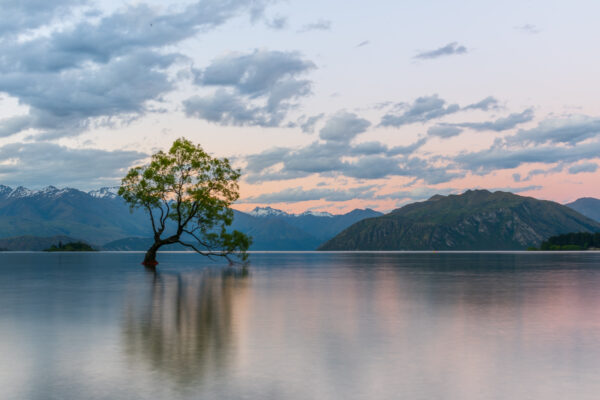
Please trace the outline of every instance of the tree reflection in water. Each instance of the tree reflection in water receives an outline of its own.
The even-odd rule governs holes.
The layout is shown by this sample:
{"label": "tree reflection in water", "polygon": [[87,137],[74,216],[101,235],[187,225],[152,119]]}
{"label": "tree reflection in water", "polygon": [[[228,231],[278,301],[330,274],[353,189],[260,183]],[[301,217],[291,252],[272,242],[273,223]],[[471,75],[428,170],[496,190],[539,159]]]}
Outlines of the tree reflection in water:
{"label": "tree reflection in water", "polygon": [[208,268],[200,271],[172,274],[148,270],[151,283],[150,295],[146,294],[140,303],[131,300],[127,306],[124,321],[124,342],[127,358],[134,363],[141,363],[154,371],[167,374],[177,385],[198,383],[209,374],[213,374],[223,370],[232,356],[234,337],[235,309],[247,290],[250,275],[246,268],[238,268],[218,269]]}

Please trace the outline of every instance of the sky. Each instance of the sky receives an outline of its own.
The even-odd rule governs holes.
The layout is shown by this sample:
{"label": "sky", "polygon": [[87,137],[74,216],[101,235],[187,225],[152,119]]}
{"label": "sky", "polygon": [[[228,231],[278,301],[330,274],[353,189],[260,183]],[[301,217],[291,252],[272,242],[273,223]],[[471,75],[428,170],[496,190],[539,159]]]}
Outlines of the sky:
{"label": "sky", "polygon": [[439,194],[460,193],[468,189],[503,190],[564,203],[583,197],[600,197],[600,87],[598,50],[600,1],[436,1],[190,0],[186,1],[0,0],[0,184],[36,189],[50,185],[88,190],[117,185],[130,167],[146,163],[150,154],[167,147],[180,136],[201,144],[212,156],[229,158],[242,172],[238,209],[249,210],[257,206],[269,206],[291,212],[314,210],[338,213],[366,207],[386,211]]}

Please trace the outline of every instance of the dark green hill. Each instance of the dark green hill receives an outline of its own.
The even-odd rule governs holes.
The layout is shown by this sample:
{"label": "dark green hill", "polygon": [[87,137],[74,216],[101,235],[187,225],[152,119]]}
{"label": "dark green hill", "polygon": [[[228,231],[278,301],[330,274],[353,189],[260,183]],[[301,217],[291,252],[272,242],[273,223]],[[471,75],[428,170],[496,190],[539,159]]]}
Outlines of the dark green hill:
{"label": "dark green hill", "polygon": [[57,244],[54,244],[48,248],[43,251],[50,252],[79,252],[86,251],[84,252],[93,251],[98,251],[88,244],[84,242],[79,241],[64,243],[62,241]]}
{"label": "dark green hill", "polygon": [[600,249],[600,232],[595,233],[579,232],[574,232],[551,237],[541,243],[540,250],[585,250]]}
{"label": "dark green hill", "polygon": [[591,232],[600,231],[600,224],[567,207],[551,201],[544,201],[505,192],[490,192],[486,190],[476,190],[457,195],[444,196],[436,195],[427,201],[410,204],[380,217],[366,219],[354,224],[321,246],[319,250],[510,250],[525,249],[530,246],[538,246],[546,238],[566,232]]}
{"label": "dark green hill", "polygon": [[600,199],[587,197],[578,199],[572,203],[566,204],[566,206],[600,223]]}
{"label": "dark green hill", "polygon": [[39,237],[28,235],[15,237],[5,238],[0,238],[0,248],[4,251],[42,251],[60,242],[65,243],[78,241],[78,240],[68,236],[60,235],[62,236]]}

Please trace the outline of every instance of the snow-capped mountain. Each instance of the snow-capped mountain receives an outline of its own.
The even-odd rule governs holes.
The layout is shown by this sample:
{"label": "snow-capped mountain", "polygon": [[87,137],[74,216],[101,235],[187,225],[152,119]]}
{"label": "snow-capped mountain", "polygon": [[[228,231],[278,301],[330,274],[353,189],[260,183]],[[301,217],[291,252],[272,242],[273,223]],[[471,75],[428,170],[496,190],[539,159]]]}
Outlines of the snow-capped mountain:
{"label": "snow-capped mountain", "polygon": [[91,196],[97,198],[105,198],[114,199],[118,197],[118,191],[119,187],[104,187],[99,189],[90,191],[87,193]]}
{"label": "snow-capped mountain", "polygon": [[[31,190],[21,186],[16,188],[0,185],[0,238],[24,236],[37,237],[52,237],[58,235],[64,235],[96,245],[103,245],[110,242],[122,240],[129,241],[133,238],[150,238],[152,234],[148,218],[143,210],[135,210],[132,214],[127,204],[118,196],[116,187],[103,188],[86,192],[72,188],[58,188],[50,186],[37,190]],[[234,211],[235,216],[231,228],[247,233],[253,237],[252,250],[314,250],[321,244],[358,220],[375,216],[381,214],[371,210],[355,210],[347,214],[337,215],[316,211],[309,211],[299,214],[293,214],[269,207],[258,207],[249,213]],[[144,250],[146,245],[145,239],[137,250]],[[124,250],[117,245],[113,250]]]}
{"label": "snow-capped mountain", "polygon": [[20,186],[14,189],[4,185],[0,185],[0,198],[9,199],[18,199],[36,197],[48,197],[57,198],[69,193],[85,193],[76,189],[68,188],[59,189],[53,186],[48,186],[44,188],[37,190],[33,190]]}
{"label": "snow-capped mountain", "polygon": [[333,217],[333,214],[327,212],[313,211],[306,211],[302,213],[298,214],[288,213],[284,211],[280,210],[268,206],[266,207],[257,207],[247,214],[257,217],[301,217],[305,216],[326,217]]}
{"label": "snow-capped mountain", "polygon": [[8,198],[18,198],[29,197],[35,194],[36,192],[21,186],[18,187],[10,191],[6,196]]}
{"label": "snow-capped mountain", "polygon": [[35,197],[44,197],[57,198],[68,194],[75,195],[88,195],[94,198],[115,199],[118,197],[118,187],[105,187],[87,192],[85,192],[72,188],[64,188],[60,189],[51,185],[38,190],[32,190],[22,186],[19,186],[14,189],[8,186],[0,185],[0,198],[11,199],[15,199]]}
{"label": "snow-capped mountain", "polygon": [[334,215],[328,212],[316,211],[307,211],[300,214],[297,214],[297,216],[306,216],[325,217],[333,217]]}
{"label": "snow-capped mountain", "polygon": [[96,196],[74,188],[58,188],[50,186],[37,190],[33,190],[20,186],[14,189],[7,186],[0,186],[0,238],[14,237],[27,235],[42,237],[65,235],[96,244],[100,244],[123,237],[146,235],[151,231],[144,213],[140,212],[131,213],[124,201],[116,196],[112,196],[109,190],[98,190]]}
{"label": "snow-capped mountain", "polygon": [[283,216],[293,216],[293,214],[289,214],[281,210],[275,209],[272,208],[267,206],[268,207],[257,207],[250,212],[248,214],[255,217],[262,217]]}

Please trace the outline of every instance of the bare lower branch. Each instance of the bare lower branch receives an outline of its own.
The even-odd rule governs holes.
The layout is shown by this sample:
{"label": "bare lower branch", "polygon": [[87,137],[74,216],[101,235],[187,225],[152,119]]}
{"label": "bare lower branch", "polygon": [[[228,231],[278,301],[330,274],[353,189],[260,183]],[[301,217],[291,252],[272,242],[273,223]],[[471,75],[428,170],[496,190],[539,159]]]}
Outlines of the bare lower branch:
{"label": "bare lower branch", "polygon": [[220,251],[221,252],[216,252],[211,250],[207,251],[203,251],[198,249],[193,245],[180,240],[177,242],[182,245],[192,249],[196,252],[200,254],[208,257],[212,259],[213,256],[222,257],[223,257],[228,260],[230,264],[234,264],[233,260],[228,256],[232,253],[228,252]]}

